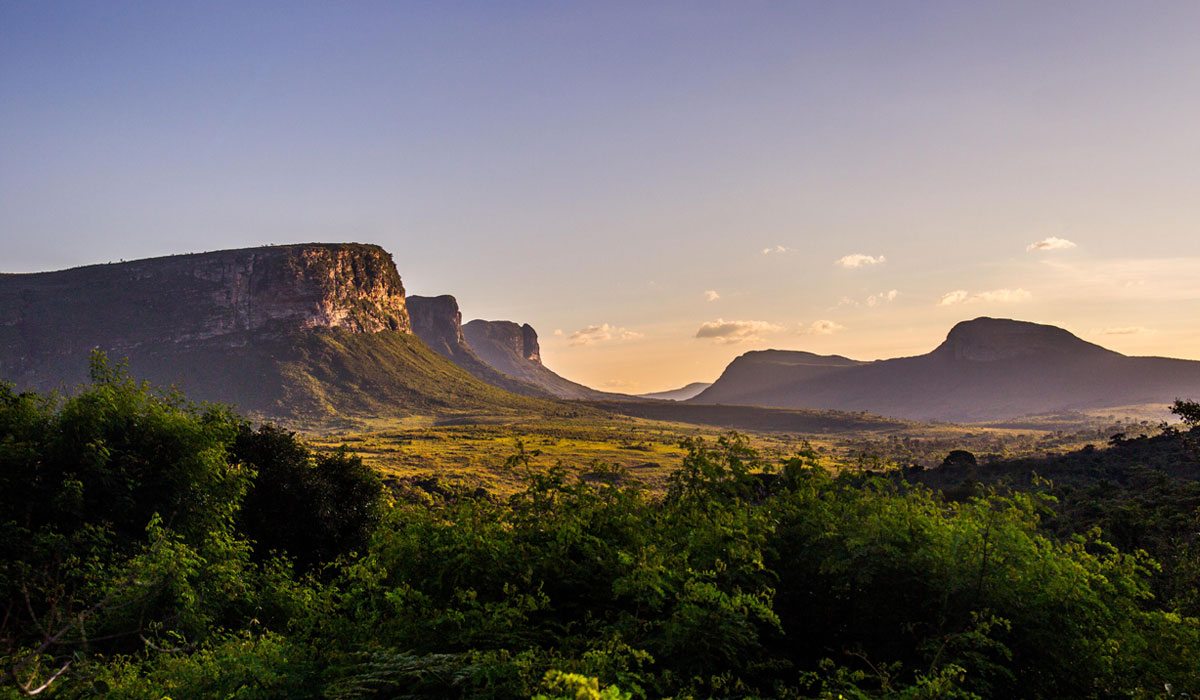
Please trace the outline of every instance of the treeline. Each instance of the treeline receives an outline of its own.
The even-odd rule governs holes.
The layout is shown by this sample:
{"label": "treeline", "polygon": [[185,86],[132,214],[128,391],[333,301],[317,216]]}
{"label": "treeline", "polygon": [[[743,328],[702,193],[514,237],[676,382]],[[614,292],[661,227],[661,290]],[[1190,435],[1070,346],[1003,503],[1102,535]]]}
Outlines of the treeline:
{"label": "treeline", "polygon": [[1151,591],[1155,562],[1143,552],[1117,550],[1099,530],[1077,533],[1049,527],[1056,506],[1047,495],[981,489],[956,501],[926,487],[860,475],[830,476],[810,450],[768,465],[735,434],[713,443],[693,442],[665,494],[652,494],[618,469],[595,468],[581,481],[562,468],[534,469],[522,451],[508,461],[527,487],[509,500],[439,488],[387,493],[359,460],[345,453],[314,455],[289,432],[253,426],[222,408],[197,408],[176,395],[159,395],[100,362],[90,388],[67,400],[0,391],[0,697],[223,698],[1075,698],[1154,697],[1200,693],[1200,624]]}

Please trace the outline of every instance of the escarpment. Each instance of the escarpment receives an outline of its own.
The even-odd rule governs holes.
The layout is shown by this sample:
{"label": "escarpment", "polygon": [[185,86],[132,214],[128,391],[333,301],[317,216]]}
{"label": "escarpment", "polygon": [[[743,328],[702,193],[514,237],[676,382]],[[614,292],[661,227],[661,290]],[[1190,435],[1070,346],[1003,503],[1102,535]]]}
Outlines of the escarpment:
{"label": "escarpment", "polygon": [[[428,297],[414,295],[406,298],[414,333],[436,352],[484,382],[525,396],[548,397],[554,396],[551,392],[528,382],[508,375],[484,361],[473,351],[464,338],[458,301],[451,295]],[[536,333],[532,339],[536,356]]]}
{"label": "escarpment", "polygon": [[478,407],[510,409],[526,400],[481,382],[431,350],[413,334],[403,284],[389,253],[375,245],[310,243],[182,255],[40,273],[0,275],[0,380],[24,389],[68,391],[87,378],[89,354],[101,349],[113,360],[128,360],[132,377],[183,389],[190,398],[223,402],[265,417],[370,415],[381,416]]}
{"label": "escarpment", "polygon": [[489,321],[476,319],[462,326],[462,332],[471,350],[490,366],[505,374],[536,386],[559,398],[580,399],[630,398],[625,395],[601,392],[561,377],[543,364],[536,331],[528,324],[519,325],[510,321]]}
{"label": "escarpment", "polygon": [[99,348],[119,352],[157,344],[185,345],[210,344],[243,345],[253,337],[278,337],[293,331],[320,328],[341,328],[353,332],[410,331],[402,283],[389,254],[377,246],[349,244],[309,244],[234,250],[167,257],[41,273],[0,275],[0,366],[7,377],[19,378],[34,370],[39,363]]}

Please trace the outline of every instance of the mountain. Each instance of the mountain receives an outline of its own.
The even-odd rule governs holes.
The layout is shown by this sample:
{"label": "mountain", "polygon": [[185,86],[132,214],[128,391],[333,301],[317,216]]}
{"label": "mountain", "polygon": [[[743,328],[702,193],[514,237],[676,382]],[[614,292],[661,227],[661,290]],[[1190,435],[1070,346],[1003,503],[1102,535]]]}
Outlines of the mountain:
{"label": "mountain", "polygon": [[478,380],[438,354],[413,334],[403,286],[390,254],[375,245],[313,243],[183,255],[41,273],[0,275],[0,379],[23,389],[68,389],[86,379],[89,353],[97,348],[115,359],[128,358],[132,376],[161,385],[176,385],[192,399],[224,402],[265,417],[398,416],[433,412],[546,409],[549,403],[515,395]]}
{"label": "mountain", "polygon": [[955,325],[941,345],[924,355],[864,363],[841,358],[792,353],[762,357],[763,353],[748,353],[736,359],[714,385],[691,401],[701,403],[737,403],[766,406],[864,411],[907,419],[965,422],[995,420],[1059,411],[1082,410],[1146,403],[1169,403],[1177,397],[1200,396],[1200,362],[1156,357],[1129,357],[1087,342],[1060,328],[1027,322],[982,317]]}
{"label": "mountain", "polygon": [[694,382],[677,389],[638,395],[638,398],[675,401],[681,401],[693,398],[709,387],[712,383],[704,382]]}
{"label": "mountain", "polygon": [[521,395],[539,397],[552,397],[550,392],[535,385],[512,377],[494,368],[485,362],[473,351],[464,338],[461,321],[461,315],[456,298],[449,295],[430,297],[410,295],[406,299],[413,332],[433,350],[482,381]]}
{"label": "mountain", "polygon": [[573,399],[629,398],[623,395],[601,392],[561,377],[543,365],[536,331],[529,324],[519,325],[510,321],[495,321],[473,320],[461,327],[468,346],[490,366],[505,374],[538,387],[559,398]]}
{"label": "mountain", "polygon": [[794,383],[814,378],[849,367],[861,365],[865,363],[839,356],[823,356],[801,351],[766,350],[748,352],[734,359],[714,384],[696,396],[696,402],[709,403],[764,405],[772,404],[758,404],[757,398],[763,394],[769,394],[782,383]]}

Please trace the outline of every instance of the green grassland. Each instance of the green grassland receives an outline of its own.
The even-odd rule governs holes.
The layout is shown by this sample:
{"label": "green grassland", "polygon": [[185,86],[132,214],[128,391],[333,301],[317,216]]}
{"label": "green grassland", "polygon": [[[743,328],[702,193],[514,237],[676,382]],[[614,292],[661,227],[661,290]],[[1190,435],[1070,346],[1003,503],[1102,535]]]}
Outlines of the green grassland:
{"label": "green grassland", "polygon": [[[459,489],[482,489],[503,495],[518,489],[522,477],[505,464],[522,449],[533,469],[546,469],[561,462],[571,473],[585,477],[606,465],[627,469],[630,476],[659,491],[687,452],[684,441],[696,438],[711,442],[731,428],[746,433],[753,447],[769,462],[776,462],[811,446],[826,467],[838,471],[848,469],[885,469],[914,464],[937,466],[952,449],[975,452],[981,462],[1052,455],[1107,441],[1108,437],[1127,428],[1128,424],[1097,422],[1074,430],[1022,429],[920,423],[828,411],[773,410],[748,407],[719,407],[727,420],[700,424],[650,419],[594,410],[602,405],[612,411],[620,402],[587,402],[593,410],[577,416],[510,416],[465,414],[455,419],[427,416],[395,421],[376,421],[369,429],[310,433],[306,437],[317,450],[328,451],[344,446],[394,484],[433,480]],[[678,411],[675,417],[695,419],[695,412]],[[1148,423],[1132,425],[1144,432],[1155,432]],[[804,430],[770,430],[777,425]],[[670,415],[667,409],[654,408],[658,415]]]}

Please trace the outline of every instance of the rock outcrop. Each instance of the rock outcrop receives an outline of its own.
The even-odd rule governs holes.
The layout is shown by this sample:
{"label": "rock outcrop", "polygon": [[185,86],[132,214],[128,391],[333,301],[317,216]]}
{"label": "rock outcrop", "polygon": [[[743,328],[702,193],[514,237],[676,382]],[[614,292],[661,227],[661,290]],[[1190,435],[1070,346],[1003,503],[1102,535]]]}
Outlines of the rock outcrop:
{"label": "rock outcrop", "polygon": [[[473,351],[464,338],[459,307],[455,297],[448,295],[429,297],[412,295],[406,300],[414,333],[435,351],[479,379],[490,384],[525,396],[548,397],[553,395],[549,391],[501,372],[484,361]],[[531,328],[534,356],[538,357],[536,335]]]}
{"label": "rock outcrop", "polygon": [[519,325],[510,321],[486,321],[477,319],[463,325],[463,333],[468,345],[487,364],[505,374],[536,386],[559,398],[580,399],[629,398],[625,395],[601,392],[563,378],[543,365],[536,332],[529,324]]}
{"label": "rock outcrop", "polygon": [[377,246],[350,244],[305,244],[183,255],[41,273],[0,275],[0,375],[11,381],[44,385],[46,365],[60,364],[98,347],[118,354],[147,346],[209,344],[244,345],[253,338],[279,337],[290,332],[316,328],[340,328],[353,332],[410,331],[402,283],[389,254]]}

